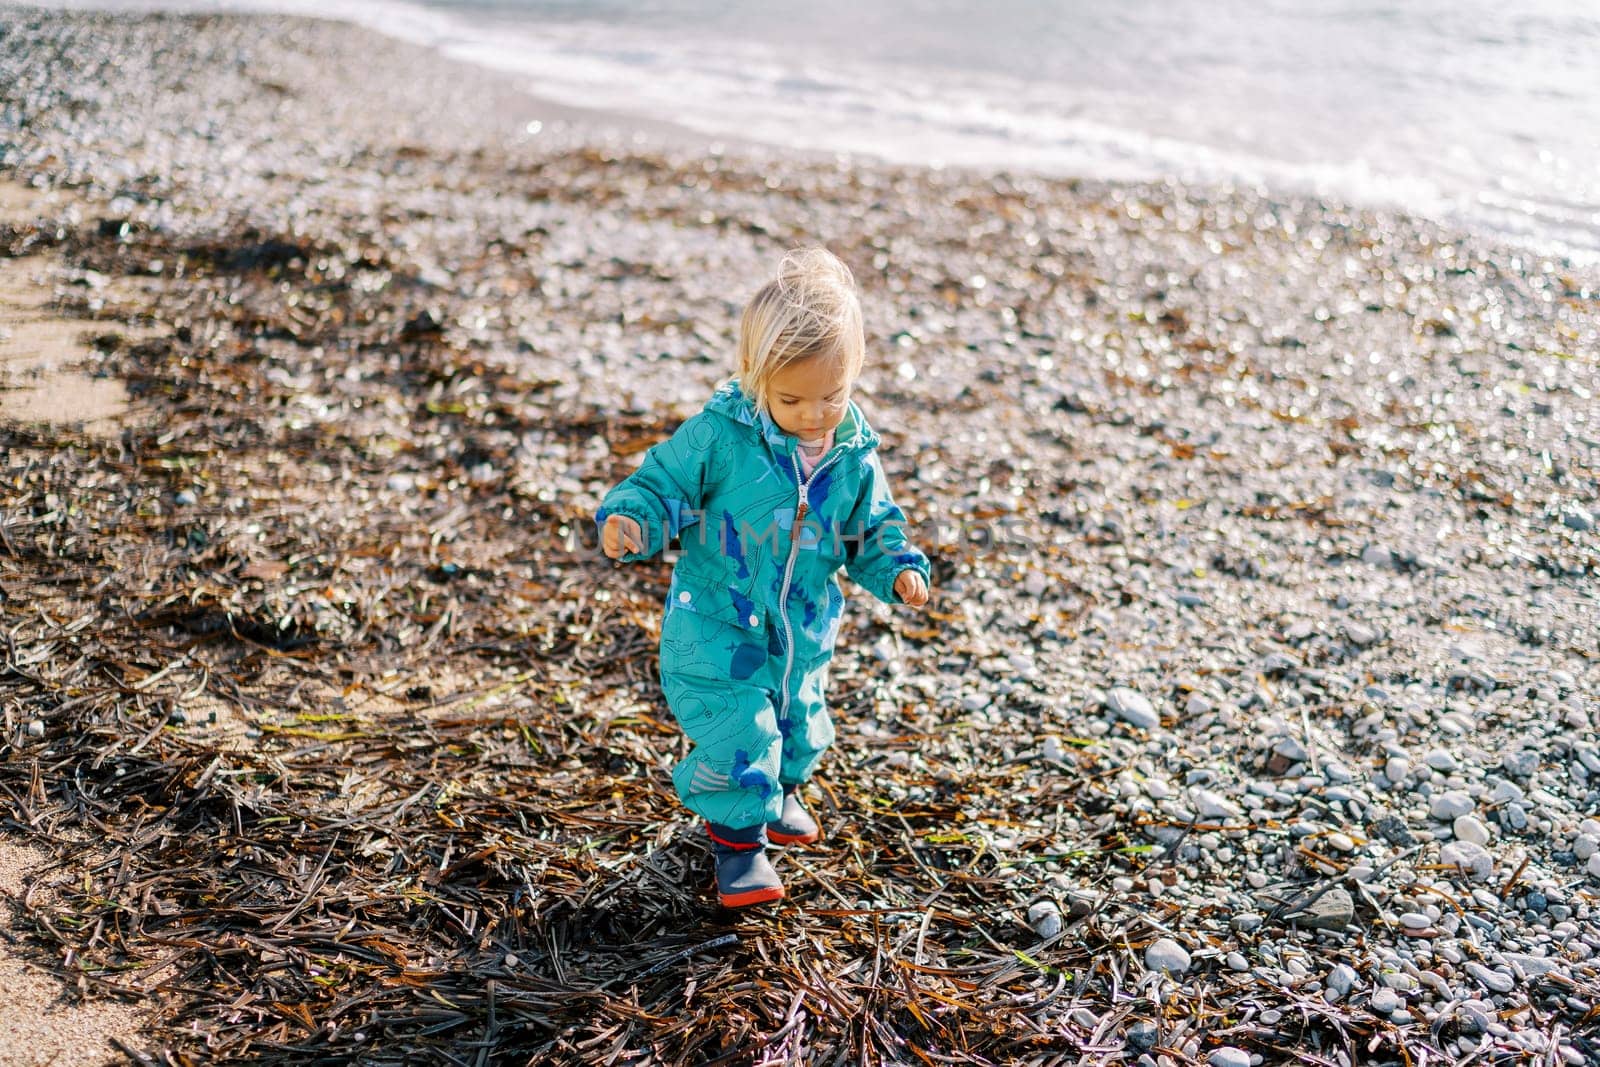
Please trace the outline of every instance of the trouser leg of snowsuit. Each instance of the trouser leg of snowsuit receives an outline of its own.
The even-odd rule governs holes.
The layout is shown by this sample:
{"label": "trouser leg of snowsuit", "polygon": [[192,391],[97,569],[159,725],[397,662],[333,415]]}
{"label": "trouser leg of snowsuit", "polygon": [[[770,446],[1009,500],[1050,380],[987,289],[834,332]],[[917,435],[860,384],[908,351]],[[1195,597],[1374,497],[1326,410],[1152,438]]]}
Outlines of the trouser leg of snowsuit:
{"label": "trouser leg of snowsuit", "polygon": [[[809,780],[818,762],[835,739],[835,730],[824,698],[831,652],[804,666],[797,663],[791,671],[790,694],[778,721],[778,728],[783,737],[779,776],[782,785],[797,785]],[[783,662],[781,656],[773,668],[781,679]]]}
{"label": "trouser leg of snowsuit", "polygon": [[749,827],[777,820],[784,804],[781,786],[806,782],[836,735],[823,698],[830,656],[813,654],[810,663],[796,663],[789,672],[789,700],[777,701],[785,664],[780,638],[773,632],[763,639],[709,617],[669,607],[662,623],[660,678],[664,694],[677,721],[694,746],[672,773],[678,795],[688,809],[712,823],[734,828]]}
{"label": "trouser leg of snowsuit", "polygon": [[779,816],[783,799],[778,779],[782,738],[778,726],[767,648],[752,644],[749,636],[722,622],[687,611],[669,609],[662,622],[661,681],[663,692],[678,723],[694,746],[672,773],[678,795],[687,808],[709,822],[737,829],[761,825]]}

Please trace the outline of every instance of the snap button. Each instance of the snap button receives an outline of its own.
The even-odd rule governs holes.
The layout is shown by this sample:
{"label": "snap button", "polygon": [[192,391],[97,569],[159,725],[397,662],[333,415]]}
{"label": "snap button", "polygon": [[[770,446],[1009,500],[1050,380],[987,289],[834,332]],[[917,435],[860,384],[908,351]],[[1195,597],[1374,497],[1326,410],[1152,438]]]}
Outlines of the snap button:
{"label": "snap button", "polygon": [[679,592],[678,598],[681,603],[688,603],[692,600],[692,596],[690,592],[686,590]]}
{"label": "snap button", "polygon": [[759,619],[757,615],[751,614],[748,619],[748,624],[753,627],[759,624]]}

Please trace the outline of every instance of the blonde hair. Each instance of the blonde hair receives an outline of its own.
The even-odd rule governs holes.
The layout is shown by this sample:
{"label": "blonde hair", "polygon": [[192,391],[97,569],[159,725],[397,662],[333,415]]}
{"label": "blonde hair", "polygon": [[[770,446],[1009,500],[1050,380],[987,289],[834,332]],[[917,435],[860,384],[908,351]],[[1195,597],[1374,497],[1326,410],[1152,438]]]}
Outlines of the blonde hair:
{"label": "blonde hair", "polygon": [[848,382],[854,382],[864,362],[864,336],[862,314],[852,273],[842,261],[822,247],[789,251],[782,258],[775,277],[764,285],[746,305],[740,323],[738,346],[738,375],[743,393],[764,409],[767,405],[771,375],[792,363],[816,357],[842,358]]}

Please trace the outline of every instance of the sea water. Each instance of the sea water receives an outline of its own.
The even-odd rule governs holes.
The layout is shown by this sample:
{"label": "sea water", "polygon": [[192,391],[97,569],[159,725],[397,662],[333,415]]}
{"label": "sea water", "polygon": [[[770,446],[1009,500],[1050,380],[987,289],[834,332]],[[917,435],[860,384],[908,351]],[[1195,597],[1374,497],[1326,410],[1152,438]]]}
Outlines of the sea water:
{"label": "sea water", "polygon": [[1400,0],[1386,4],[1353,0],[1102,0],[809,0],[803,5],[727,0],[89,0],[84,6],[270,10],[344,18],[516,76],[531,92],[563,103],[668,120],[710,135],[879,157],[903,163],[1031,170],[1090,177],[1240,183],[1392,206],[1585,261],[1600,261],[1600,7],[1591,0]]}

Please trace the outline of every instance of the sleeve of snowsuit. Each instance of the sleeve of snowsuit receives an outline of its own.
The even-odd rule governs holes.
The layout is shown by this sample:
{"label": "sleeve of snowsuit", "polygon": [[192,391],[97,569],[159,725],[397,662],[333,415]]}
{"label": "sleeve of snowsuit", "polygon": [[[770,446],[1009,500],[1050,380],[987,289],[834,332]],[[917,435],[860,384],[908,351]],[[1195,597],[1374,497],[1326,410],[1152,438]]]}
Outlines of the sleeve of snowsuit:
{"label": "sleeve of snowsuit", "polygon": [[902,571],[913,568],[927,580],[930,572],[929,561],[923,553],[910,545],[905,533],[906,517],[894,501],[876,453],[869,457],[857,500],[844,526],[849,548],[846,569],[851,579],[883,602],[893,604],[902,602],[894,590],[895,580]]}
{"label": "sleeve of snowsuit", "polygon": [[623,555],[622,560],[629,563],[661,554],[669,541],[701,520],[700,507],[706,491],[707,435],[715,432],[704,415],[698,415],[683,423],[671,438],[650,448],[639,468],[607,493],[595,517],[601,538],[607,517],[614,514],[637,521],[645,539],[645,551]]}

